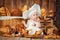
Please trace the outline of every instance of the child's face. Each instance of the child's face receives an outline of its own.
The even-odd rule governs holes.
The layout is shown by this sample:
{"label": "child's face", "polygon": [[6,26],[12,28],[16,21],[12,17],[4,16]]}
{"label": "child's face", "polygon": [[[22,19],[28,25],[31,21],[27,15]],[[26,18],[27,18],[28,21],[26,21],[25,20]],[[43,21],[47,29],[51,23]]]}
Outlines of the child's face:
{"label": "child's face", "polygon": [[34,12],[33,16],[32,14],[32,19],[34,20],[38,18],[38,16],[37,12]]}

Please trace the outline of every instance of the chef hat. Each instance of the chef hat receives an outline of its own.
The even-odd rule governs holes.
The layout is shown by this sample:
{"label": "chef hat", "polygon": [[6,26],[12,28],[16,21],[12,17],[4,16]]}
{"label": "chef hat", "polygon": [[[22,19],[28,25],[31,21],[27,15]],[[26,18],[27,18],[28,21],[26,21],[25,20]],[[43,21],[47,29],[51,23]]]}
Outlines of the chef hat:
{"label": "chef hat", "polygon": [[31,17],[34,13],[35,12],[37,12],[38,16],[42,15],[41,14],[40,6],[38,4],[34,4],[27,12],[27,10],[23,12],[23,18],[26,19]]}
{"label": "chef hat", "polygon": [[28,17],[28,12],[29,14],[28,10],[27,10],[23,12],[23,19],[27,19]]}
{"label": "chef hat", "polygon": [[37,12],[38,16],[42,15],[41,14],[40,6],[38,4],[34,4],[29,10],[29,17],[30,17],[35,13],[33,12]]}

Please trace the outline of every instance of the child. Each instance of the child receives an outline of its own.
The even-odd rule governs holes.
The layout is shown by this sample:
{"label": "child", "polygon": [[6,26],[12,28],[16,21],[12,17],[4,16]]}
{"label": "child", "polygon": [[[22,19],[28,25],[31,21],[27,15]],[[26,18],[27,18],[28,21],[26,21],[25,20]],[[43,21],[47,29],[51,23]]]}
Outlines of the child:
{"label": "child", "polygon": [[[42,26],[40,25],[40,20],[39,17],[40,15],[39,16],[40,12],[39,9],[40,9],[40,6],[36,4],[33,7],[30,8],[30,10],[29,10],[30,12],[29,12],[28,18],[30,19],[27,21],[27,24],[25,23],[25,21],[22,21],[22,22],[26,28],[26,29],[28,31],[28,35],[37,35],[37,34],[43,34],[42,29],[40,28]],[[34,9],[35,8],[35,9]],[[37,9],[38,9],[38,10]],[[30,10],[31,10],[31,11]]]}

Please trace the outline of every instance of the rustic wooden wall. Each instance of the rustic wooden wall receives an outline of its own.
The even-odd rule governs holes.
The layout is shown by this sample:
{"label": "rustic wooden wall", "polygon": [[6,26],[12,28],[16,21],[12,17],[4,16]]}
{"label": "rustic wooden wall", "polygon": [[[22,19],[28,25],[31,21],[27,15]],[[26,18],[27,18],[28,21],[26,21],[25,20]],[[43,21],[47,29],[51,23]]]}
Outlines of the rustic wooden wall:
{"label": "rustic wooden wall", "polygon": [[[30,6],[35,3],[39,4],[41,7],[42,8],[48,9],[47,10],[45,10],[49,12],[50,10],[55,11],[54,5],[55,1],[56,0],[33,0],[29,1],[31,0],[26,0],[25,2],[28,2],[26,3],[29,7],[30,4]],[[21,9],[24,3],[24,1],[25,0],[15,0],[16,1],[16,5],[13,3],[15,3],[14,0],[4,0],[6,1],[2,0],[4,1],[0,1],[0,2],[4,2],[4,4],[2,4],[10,10],[8,11],[12,11],[14,7],[15,8],[16,7],[20,9],[20,7]],[[11,19],[13,20],[6,20],[1,23],[4,25],[15,25],[19,23],[19,21],[15,19]],[[8,16],[8,15],[7,14],[7,16]],[[22,2],[23,2],[23,3],[22,3]]]}

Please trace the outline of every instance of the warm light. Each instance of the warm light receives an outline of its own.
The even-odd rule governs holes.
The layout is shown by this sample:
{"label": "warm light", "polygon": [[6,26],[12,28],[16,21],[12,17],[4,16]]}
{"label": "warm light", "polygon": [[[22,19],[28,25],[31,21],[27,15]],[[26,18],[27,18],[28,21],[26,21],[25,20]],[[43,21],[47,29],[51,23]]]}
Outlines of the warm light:
{"label": "warm light", "polygon": [[43,13],[47,10],[43,8],[41,10]]}
{"label": "warm light", "polygon": [[5,8],[3,7],[1,7],[0,10],[1,13],[5,13]]}
{"label": "warm light", "polygon": [[47,12],[46,13],[46,9],[42,8],[41,11],[42,16],[45,16]]}
{"label": "warm light", "polygon": [[26,11],[28,8],[27,4],[26,6],[25,4],[22,10],[22,11]]}
{"label": "warm light", "polygon": [[53,10],[48,11],[51,12],[53,12]]}

